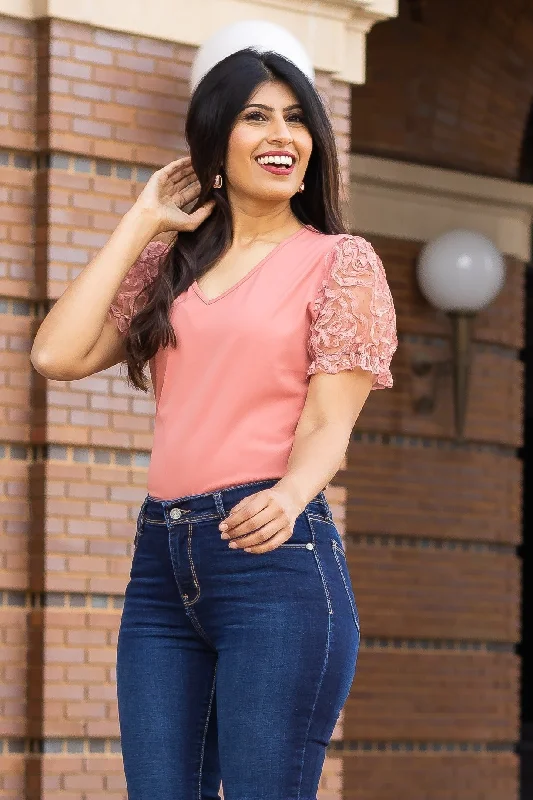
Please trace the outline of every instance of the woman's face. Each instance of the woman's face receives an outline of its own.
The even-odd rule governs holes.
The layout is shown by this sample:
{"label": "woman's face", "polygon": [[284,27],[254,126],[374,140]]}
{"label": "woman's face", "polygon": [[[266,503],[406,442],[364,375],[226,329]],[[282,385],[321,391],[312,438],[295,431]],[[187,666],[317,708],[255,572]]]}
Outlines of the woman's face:
{"label": "woman's face", "polygon": [[[312,138],[303,118],[303,112],[297,97],[289,86],[279,81],[269,81],[260,85],[250,97],[237,118],[229,139],[225,167],[225,174],[230,200],[232,195],[256,200],[287,201],[296,193],[305,175],[312,149]],[[282,155],[280,164],[279,158],[265,158],[268,153]]]}

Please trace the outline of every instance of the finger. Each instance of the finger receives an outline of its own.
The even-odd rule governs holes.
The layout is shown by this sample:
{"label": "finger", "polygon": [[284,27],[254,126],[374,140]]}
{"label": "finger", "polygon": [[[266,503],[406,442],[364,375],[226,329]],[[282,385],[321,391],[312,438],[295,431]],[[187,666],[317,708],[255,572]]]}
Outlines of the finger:
{"label": "finger", "polygon": [[200,183],[196,181],[184,189],[176,193],[174,196],[175,201],[180,201],[177,203],[181,206],[189,204],[192,200],[197,198],[199,196],[201,188]]}
{"label": "finger", "polygon": [[192,167],[191,168],[175,175],[169,179],[172,184],[174,189],[180,190],[188,185],[193,182],[198,181],[197,176]]}
{"label": "finger", "polygon": [[170,180],[175,180],[179,176],[188,172],[192,172],[193,170],[192,164],[190,158],[186,157],[186,158],[172,162],[162,170],[163,177]]}
{"label": "finger", "polygon": [[288,538],[285,531],[283,531],[270,538],[267,542],[258,545],[245,547],[242,552],[247,552],[253,554],[259,554],[273,551],[286,542]]}
{"label": "finger", "polygon": [[234,528],[242,522],[250,518],[259,513],[268,506],[269,498],[265,492],[261,491],[244,499],[234,506],[225,520],[229,527]]}
{"label": "finger", "polygon": [[172,161],[163,167],[161,171],[168,175],[172,173],[177,169],[182,168],[191,163],[191,159],[189,155],[188,155]]}
{"label": "finger", "polygon": [[229,526],[223,533],[227,538],[236,538],[257,530],[262,527],[274,521],[279,516],[272,507],[267,507],[254,514],[250,511],[247,512],[246,518],[239,523],[230,521]]}
{"label": "finger", "polygon": [[246,547],[261,545],[276,535],[284,531],[288,532],[287,522],[278,518],[266,524],[261,526],[247,534],[236,538],[232,538],[228,545],[235,545],[243,549]]}
{"label": "finger", "polygon": [[189,215],[190,224],[193,226],[193,229],[199,226],[210,214],[213,210],[216,204],[214,200],[213,201],[209,201],[198,209]]}

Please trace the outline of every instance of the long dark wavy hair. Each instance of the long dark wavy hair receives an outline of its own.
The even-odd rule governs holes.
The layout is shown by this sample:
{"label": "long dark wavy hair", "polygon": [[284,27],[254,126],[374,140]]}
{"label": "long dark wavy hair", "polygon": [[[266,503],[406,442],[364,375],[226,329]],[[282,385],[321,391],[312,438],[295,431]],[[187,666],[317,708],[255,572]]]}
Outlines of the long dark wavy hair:
{"label": "long dark wavy hair", "polygon": [[260,52],[248,47],[227,57],[215,65],[200,81],[191,98],[186,119],[185,135],[193,167],[202,190],[190,212],[214,197],[217,204],[206,220],[195,231],[179,233],[161,259],[157,276],[145,289],[145,304],[133,315],[125,341],[128,383],[147,393],[149,387],[143,368],[161,347],[177,346],[176,335],[169,318],[173,300],[204,274],[223,254],[232,243],[233,233],[232,213],[227,194],[225,179],[221,189],[213,190],[216,173],[224,174],[224,166],[229,139],[237,117],[259,85],[269,80],[280,80],[292,89],[302,106],[304,121],[312,138],[312,151],[305,175],[305,191],[290,198],[290,206],[295,216],[304,224],[326,234],[335,234],[348,232],[342,217],[340,191],[341,179],[335,139],[329,118],[320,96],[307,76],[289,60],[274,52]]}

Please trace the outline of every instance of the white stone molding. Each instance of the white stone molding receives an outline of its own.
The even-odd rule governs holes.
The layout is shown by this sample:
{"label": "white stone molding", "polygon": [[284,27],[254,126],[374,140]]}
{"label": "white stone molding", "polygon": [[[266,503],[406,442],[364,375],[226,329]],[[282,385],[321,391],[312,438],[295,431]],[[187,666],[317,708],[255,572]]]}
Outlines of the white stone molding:
{"label": "white stone molding", "polygon": [[457,171],[395,161],[388,159],[352,154],[350,158],[350,194],[347,216],[351,231],[417,241],[427,241],[452,228],[468,228],[487,235],[502,252],[526,261],[531,257],[531,228],[533,216],[533,185],[517,183],[512,181],[475,175]]}
{"label": "white stone molding", "polygon": [[188,0],[151,0],[148,7],[145,0],[45,0],[0,0],[0,14],[27,19],[47,17],[82,23],[98,27],[198,46],[219,28],[232,22],[249,19],[261,19],[282,25],[299,39],[309,54],[316,70],[328,72],[336,79],[354,84],[364,83],[365,78],[365,50],[366,34],[376,22],[397,16],[398,0],[197,0],[193,4]]}

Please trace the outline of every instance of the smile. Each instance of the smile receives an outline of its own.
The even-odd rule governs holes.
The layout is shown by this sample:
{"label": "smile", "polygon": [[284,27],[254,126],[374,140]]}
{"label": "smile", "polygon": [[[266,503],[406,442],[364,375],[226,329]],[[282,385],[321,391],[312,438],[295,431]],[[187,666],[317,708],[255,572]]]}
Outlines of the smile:
{"label": "smile", "polygon": [[294,171],[295,161],[291,156],[264,156],[255,159],[257,164],[262,168],[272,174],[281,175],[289,175]]}

